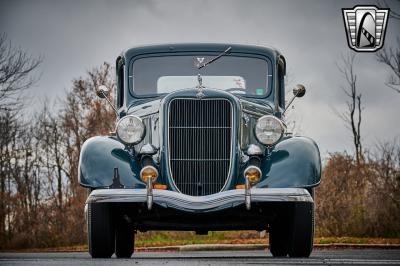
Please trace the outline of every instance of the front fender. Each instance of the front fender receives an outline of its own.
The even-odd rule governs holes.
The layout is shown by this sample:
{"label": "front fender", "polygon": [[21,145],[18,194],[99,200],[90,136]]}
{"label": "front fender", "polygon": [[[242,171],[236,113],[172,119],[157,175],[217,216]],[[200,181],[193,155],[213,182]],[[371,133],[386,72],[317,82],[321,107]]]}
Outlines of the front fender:
{"label": "front fender", "polygon": [[139,178],[140,169],[138,164],[130,154],[124,149],[124,145],[113,137],[102,137],[94,137],[87,140],[82,147],[80,155],[79,166],[79,174],[78,176],[79,182],[82,186],[92,188],[109,187],[113,182],[113,169],[118,168],[121,183],[128,188],[144,188],[145,184]]}
{"label": "front fender", "polygon": [[312,139],[304,137],[293,137],[284,140],[277,144],[274,148],[269,159],[264,157],[261,162],[261,169],[263,174],[262,181],[255,186],[261,188],[270,187],[278,188],[291,187],[312,187],[316,186],[320,183],[321,175],[321,161],[318,147]]}

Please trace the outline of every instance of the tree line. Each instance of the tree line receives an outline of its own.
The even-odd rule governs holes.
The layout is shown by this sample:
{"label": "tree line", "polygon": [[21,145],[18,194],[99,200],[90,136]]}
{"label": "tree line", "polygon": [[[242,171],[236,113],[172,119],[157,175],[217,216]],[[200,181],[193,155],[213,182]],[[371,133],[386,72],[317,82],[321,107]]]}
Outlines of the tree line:
{"label": "tree line", "polygon": [[36,82],[35,70],[40,66],[42,59],[29,56],[23,50],[14,48],[4,34],[0,38],[0,193],[0,249],[55,246],[81,244],[86,242],[85,230],[84,207],[87,192],[78,185],[78,164],[80,148],[86,139],[99,134],[107,135],[114,127],[115,115],[109,106],[102,104],[95,94],[95,88],[103,84],[113,89],[114,83],[112,67],[108,63],[87,72],[85,76],[74,79],[71,88],[66,94],[63,100],[51,103],[45,101],[41,110],[32,115],[27,115],[26,101],[24,91]]}

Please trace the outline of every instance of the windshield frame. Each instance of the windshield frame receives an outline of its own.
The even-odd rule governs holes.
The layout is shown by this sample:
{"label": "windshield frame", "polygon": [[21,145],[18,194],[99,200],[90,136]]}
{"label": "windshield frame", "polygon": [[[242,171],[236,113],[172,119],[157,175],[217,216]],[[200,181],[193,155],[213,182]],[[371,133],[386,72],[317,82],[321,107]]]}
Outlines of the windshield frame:
{"label": "windshield frame", "polygon": [[[134,91],[133,73],[134,69],[133,65],[136,60],[150,57],[183,56],[198,56],[199,54],[207,56],[215,56],[219,55],[222,51],[204,51],[182,52],[178,51],[176,52],[167,52],[149,53],[137,55],[131,58],[129,62],[128,72],[127,79],[127,84],[129,93],[132,97],[137,99],[156,98],[160,98],[171,93],[150,94],[142,95],[136,94]],[[230,52],[229,54],[223,56],[241,57],[256,58],[261,59],[266,61],[268,71],[267,75],[267,79],[269,83],[268,90],[266,94],[258,96],[256,95],[239,94],[233,93],[232,94],[238,97],[252,98],[259,99],[265,99],[269,98],[274,95],[275,79],[275,69],[272,62],[271,58],[265,54],[255,53],[234,52]],[[268,80],[270,75],[270,80],[269,80]]]}

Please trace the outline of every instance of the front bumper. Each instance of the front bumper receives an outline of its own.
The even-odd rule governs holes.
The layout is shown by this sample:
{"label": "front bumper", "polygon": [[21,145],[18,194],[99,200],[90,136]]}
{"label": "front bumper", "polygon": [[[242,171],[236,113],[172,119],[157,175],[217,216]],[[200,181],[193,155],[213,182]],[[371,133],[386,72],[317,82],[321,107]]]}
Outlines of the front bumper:
{"label": "front bumper", "polygon": [[[240,189],[224,191],[219,193],[206,196],[195,197],[173,191],[153,189],[153,202],[156,204],[166,208],[171,208],[188,212],[208,212],[221,210],[238,206],[245,203],[245,189]],[[268,203],[297,202],[313,202],[313,199],[307,190],[302,188],[250,188],[251,195],[250,198],[251,203],[261,202]],[[91,192],[85,204],[92,203],[103,203],[107,202],[122,203],[146,203],[148,198],[147,189],[99,189]]]}

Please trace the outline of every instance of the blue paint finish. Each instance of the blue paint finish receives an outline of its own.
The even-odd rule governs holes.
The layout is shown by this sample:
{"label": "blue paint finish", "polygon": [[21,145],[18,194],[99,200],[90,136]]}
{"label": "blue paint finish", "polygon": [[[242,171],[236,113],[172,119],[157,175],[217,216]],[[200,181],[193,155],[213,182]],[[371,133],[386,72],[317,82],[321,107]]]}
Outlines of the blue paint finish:
{"label": "blue paint finish", "polygon": [[[319,150],[315,142],[308,138],[304,137],[293,137],[284,140],[277,144],[272,151],[271,156],[262,158],[260,167],[263,173],[262,180],[255,186],[259,188],[271,187],[275,188],[294,187],[313,187],[319,184],[321,176],[321,166]],[[112,184],[113,172],[113,168],[118,167],[120,175],[121,183],[130,188],[145,188],[145,184],[139,180],[139,173],[141,168],[138,162],[124,149],[124,145],[114,138],[106,137],[95,137],[86,141],[82,149],[80,160],[80,170],[79,181],[82,186],[94,188],[103,187],[107,187]],[[243,173],[246,165],[240,166],[238,160],[238,147],[234,144],[233,164],[237,166],[234,167],[224,190],[234,189],[236,184],[240,184],[244,182]],[[168,163],[168,155],[164,151],[161,156],[162,160],[159,179],[160,183],[167,184],[171,190],[178,191],[174,184],[166,166]]]}
{"label": "blue paint finish", "polygon": [[321,177],[321,167],[320,154],[317,146],[313,140],[305,137],[292,137],[282,141],[275,146],[270,157],[271,158],[264,157],[261,162],[261,168],[263,175],[262,181],[256,186],[260,188],[267,187],[281,188],[288,187],[311,187],[316,186],[319,184]]}
{"label": "blue paint finish", "polygon": [[81,150],[79,165],[79,181],[82,186],[92,188],[107,187],[112,184],[113,174],[113,170],[116,166],[119,170],[120,180],[125,187],[134,188],[145,188],[145,184],[139,178],[140,168],[138,164],[130,154],[125,149],[124,145],[117,140],[111,137],[94,137],[87,140],[84,144]]}
{"label": "blue paint finish", "polygon": [[[226,47],[231,46],[234,53],[259,55],[268,58],[272,65],[271,70],[273,85],[277,79],[277,63],[280,56],[278,51],[263,47],[244,45],[216,44],[172,44],[141,47],[129,49],[121,55],[127,65],[124,74],[124,102],[119,110],[120,114],[133,114],[143,117],[158,112],[159,122],[159,132],[155,137],[159,139],[159,175],[158,183],[166,184],[170,190],[178,191],[169,172],[168,145],[168,131],[164,130],[168,121],[168,105],[173,98],[196,98],[197,90],[187,89],[156,97],[142,98],[136,98],[130,92],[130,62],[139,56],[144,57],[156,54],[165,54],[203,52],[222,52]],[[319,150],[314,141],[305,137],[286,137],[273,147],[271,155],[262,157],[260,166],[263,175],[261,181],[255,186],[260,188],[313,187],[319,184],[321,177],[321,164]],[[140,180],[139,175],[141,168],[139,160],[126,150],[125,146],[114,137],[95,137],[86,141],[82,147],[79,165],[79,181],[82,186],[92,188],[108,187],[112,184],[113,170],[116,166],[119,170],[121,183],[128,188],[145,188],[145,184]],[[265,108],[270,114],[275,98],[274,91],[264,98],[254,98],[238,95],[234,95],[228,92],[218,90],[204,89],[205,98],[223,98],[229,100],[233,108],[233,140],[231,146],[232,153],[231,162],[232,166],[230,174],[223,190],[235,189],[236,184],[244,184],[243,172],[247,165],[241,162],[240,140],[242,117],[242,109],[240,101],[244,104],[247,109],[257,114],[249,120],[254,121],[260,116],[265,114]],[[254,138],[252,129],[249,129],[249,143],[260,145]],[[266,107],[260,109],[260,105]]]}

